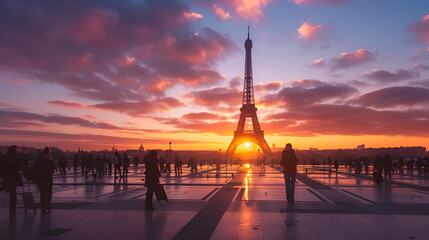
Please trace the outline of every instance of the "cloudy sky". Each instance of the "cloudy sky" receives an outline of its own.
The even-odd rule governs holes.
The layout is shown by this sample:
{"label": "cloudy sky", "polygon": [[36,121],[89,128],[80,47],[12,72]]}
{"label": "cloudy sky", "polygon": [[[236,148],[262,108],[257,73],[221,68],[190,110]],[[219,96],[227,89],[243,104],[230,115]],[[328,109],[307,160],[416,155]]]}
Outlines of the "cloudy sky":
{"label": "cloudy sky", "polygon": [[84,0],[64,1],[2,0],[0,7],[0,144],[15,144],[39,147],[56,145],[64,149],[109,149],[114,145],[119,148],[137,148],[141,141],[146,148],[167,148],[171,140],[174,149],[227,149],[238,121],[241,102],[244,70],[244,42],[247,37],[247,25],[251,28],[255,96],[259,119],[269,145],[281,146],[290,141],[297,148],[352,148],[364,142],[368,147],[393,146],[429,146],[429,1],[377,0],[153,0],[90,1]]}

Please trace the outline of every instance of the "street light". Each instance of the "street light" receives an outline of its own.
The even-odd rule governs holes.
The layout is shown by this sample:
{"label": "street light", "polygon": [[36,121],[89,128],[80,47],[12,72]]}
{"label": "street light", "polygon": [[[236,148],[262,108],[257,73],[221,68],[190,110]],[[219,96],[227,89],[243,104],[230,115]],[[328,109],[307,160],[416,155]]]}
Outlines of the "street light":
{"label": "street light", "polygon": [[169,142],[169,146],[170,154],[169,159],[170,157],[170,164],[172,160],[172,153],[171,144],[173,143]]}

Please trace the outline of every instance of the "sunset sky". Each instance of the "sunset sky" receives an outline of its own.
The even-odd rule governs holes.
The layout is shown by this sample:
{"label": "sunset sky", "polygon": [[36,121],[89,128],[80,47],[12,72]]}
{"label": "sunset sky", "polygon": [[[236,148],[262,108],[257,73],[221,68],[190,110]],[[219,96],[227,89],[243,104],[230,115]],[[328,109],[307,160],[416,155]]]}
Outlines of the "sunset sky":
{"label": "sunset sky", "polygon": [[244,43],[249,25],[253,44],[252,55],[256,104],[261,125],[269,145],[283,146],[289,141],[298,149],[353,148],[362,143],[368,147],[397,146],[429,146],[429,1],[371,0],[150,0],[91,1],[85,0],[63,1],[3,0],[0,4],[0,145],[14,144],[38,147],[57,146],[63,149],[111,149],[114,144],[118,149],[138,148],[141,141],[145,147],[167,149],[171,140],[173,149],[227,149],[238,121],[242,95],[244,68]]}

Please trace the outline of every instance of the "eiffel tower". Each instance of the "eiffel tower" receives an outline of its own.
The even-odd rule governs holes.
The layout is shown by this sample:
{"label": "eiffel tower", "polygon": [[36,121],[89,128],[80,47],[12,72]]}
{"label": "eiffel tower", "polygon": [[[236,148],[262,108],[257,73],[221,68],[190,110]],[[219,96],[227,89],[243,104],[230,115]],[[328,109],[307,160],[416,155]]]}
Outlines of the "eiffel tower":
{"label": "eiffel tower", "polygon": [[[255,106],[253,83],[252,63],[251,56],[252,40],[250,39],[249,28],[248,26],[248,37],[244,44],[246,51],[245,63],[244,86],[243,97],[242,102],[242,106],[240,109],[240,117],[236,131],[234,133],[234,137],[227,150],[226,153],[233,154],[238,146],[246,142],[252,142],[256,144],[261,148],[264,153],[272,153],[264,137],[264,131],[262,131],[257,117],[257,109]],[[245,130],[246,118],[251,118],[253,127],[253,130]]]}

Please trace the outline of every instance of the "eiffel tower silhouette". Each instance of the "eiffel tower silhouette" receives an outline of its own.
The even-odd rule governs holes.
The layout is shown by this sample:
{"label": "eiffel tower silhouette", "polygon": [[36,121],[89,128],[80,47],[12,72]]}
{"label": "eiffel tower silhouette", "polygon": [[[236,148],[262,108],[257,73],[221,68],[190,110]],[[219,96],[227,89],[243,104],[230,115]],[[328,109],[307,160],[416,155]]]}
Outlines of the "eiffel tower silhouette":
{"label": "eiffel tower silhouette", "polygon": [[[251,55],[252,41],[250,38],[250,30],[248,26],[248,37],[244,45],[246,50],[245,65],[244,83],[244,87],[242,105],[240,109],[240,118],[237,127],[236,131],[234,133],[234,137],[227,150],[226,153],[233,154],[238,146],[246,142],[252,142],[256,144],[261,148],[264,153],[271,153],[271,150],[268,145],[264,137],[264,131],[262,131],[257,117],[257,109],[255,106],[253,83],[252,62]],[[246,118],[251,118],[253,127],[253,130],[245,130]]]}

